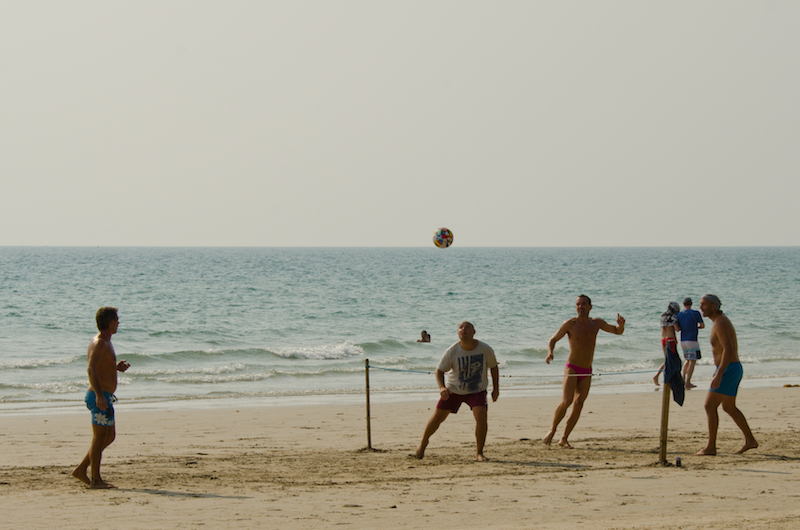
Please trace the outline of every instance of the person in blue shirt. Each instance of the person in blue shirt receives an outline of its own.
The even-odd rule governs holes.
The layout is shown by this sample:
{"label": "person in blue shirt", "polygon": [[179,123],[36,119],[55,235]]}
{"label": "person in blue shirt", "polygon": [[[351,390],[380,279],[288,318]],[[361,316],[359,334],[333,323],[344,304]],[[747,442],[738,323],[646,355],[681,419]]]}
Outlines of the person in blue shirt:
{"label": "person in blue shirt", "polygon": [[680,329],[681,345],[686,362],[683,368],[683,376],[686,390],[697,387],[691,381],[696,361],[701,359],[701,354],[698,339],[698,330],[705,327],[704,321],[700,312],[692,309],[692,298],[687,297],[683,300],[684,310],[679,312],[677,316]]}

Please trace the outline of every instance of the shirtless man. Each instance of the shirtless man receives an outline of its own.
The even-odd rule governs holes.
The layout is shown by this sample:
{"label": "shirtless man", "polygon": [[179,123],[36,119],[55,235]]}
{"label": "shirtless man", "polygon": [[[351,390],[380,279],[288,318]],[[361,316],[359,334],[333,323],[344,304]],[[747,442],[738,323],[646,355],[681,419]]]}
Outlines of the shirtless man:
{"label": "shirtless man", "polygon": [[592,308],[591,301],[587,295],[580,295],[576,301],[576,309],[578,316],[563,323],[548,343],[548,354],[546,360],[548,364],[554,357],[554,349],[557,342],[566,335],[569,337],[570,352],[565,369],[563,384],[563,397],[555,412],[552,427],[542,441],[549,446],[559,424],[566,414],[567,409],[573,404],[572,412],[568,418],[564,433],[558,444],[569,449],[568,437],[579,419],[583,405],[588,395],[591,383],[592,364],[597,334],[599,330],[621,335],[624,331],[625,319],[617,314],[617,326],[611,325],[600,319],[588,317]]}
{"label": "shirtless man", "polygon": [[[115,399],[113,395],[117,386],[117,371],[124,372],[131,366],[124,360],[117,362],[115,352],[111,343],[111,336],[117,332],[119,321],[116,308],[103,307],[96,313],[96,321],[99,332],[90,343],[87,351],[89,388],[85,398],[86,405],[92,413],[93,437],[89,451],[72,475],[94,489],[106,489],[116,487],[100,478],[100,469],[102,451],[115,440],[115,425],[113,403]],[[91,464],[91,478],[86,472]]]}
{"label": "shirtless man", "polygon": [[709,439],[706,447],[698,452],[697,455],[716,455],[716,437],[719,423],[718,408],[721,404],[723,410],[729,414],[745,436],[745,444],[735,453],[742,453],[758,447],[758,443],[755,439],[743,414],[736,406],[736,397],[743,372],[738,355],[738,343],[735,330],[730,320],[720,309],[721,303],[718,297],[712,294],[708,294],[701,297],[700,308],[703,316],[711,319],[713,323],[710,339],[716,371],[710,385],[705,404],[705,408],[708,417]]}

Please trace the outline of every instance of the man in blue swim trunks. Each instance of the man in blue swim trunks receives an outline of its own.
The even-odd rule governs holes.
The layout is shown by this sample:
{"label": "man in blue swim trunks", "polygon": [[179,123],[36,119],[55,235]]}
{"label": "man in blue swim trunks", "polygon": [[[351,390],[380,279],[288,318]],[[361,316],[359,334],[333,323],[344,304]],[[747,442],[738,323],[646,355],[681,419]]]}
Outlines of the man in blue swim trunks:
{"label": "man in blue swim trunks", "polygon": [[[116,399],[113,395],[117,386],[117,372],[125,372],[131,366],[124,360],[117,362],[115,353],[110,337],[117,332],[119,321],[116,308],[103,307],[96,313],[96,321],[99,332],[90,343],[87,353],[88,365],[87,371],[90,385],[85,398],[86,405],[92,414],[93,437],[89,451],[79,466],[71,474],[93,489],[107,489],[116,487],[100,478],[100,465],[103,450],[115,440],[115,423],[113,403]],[[86,473],[91,465],[91,477]]]}
{"label": "man in blue swim trunks", "polygon": [[735,453],[742,453],[758,447],[758,443],[755,439],[743,414],[736,406],[736,397],[743,372],[738,355],[738,344],[735,330],[731,322],[721,310],[721,303],[718,297],[708,293],[701,298],[700,307],[702,314],[713,321],[710,339],[716,371],[711,383],[705,403],[709,428],[709,439],[706,447],[696,454],[700,456],[707,455],[716,455],[716,438],[719,422],[718,409],[721,404],[723,410],[729,414],[745,436],[745,444]]}

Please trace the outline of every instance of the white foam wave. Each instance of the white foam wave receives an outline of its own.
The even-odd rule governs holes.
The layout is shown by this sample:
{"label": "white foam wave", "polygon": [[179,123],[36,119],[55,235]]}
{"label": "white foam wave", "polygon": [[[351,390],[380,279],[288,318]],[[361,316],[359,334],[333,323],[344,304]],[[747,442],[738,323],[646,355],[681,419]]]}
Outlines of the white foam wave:
{"label": "white foam wave", "polygon": [[308,347],[300,347],[272,348],[270,351],[277,356],[292,359],[333,360],[365,355],[364,349],[360,346],[349,341],[320,346]]}
{"label": "white foam wave", "polygon": [[61,382],[53,382],[41,383],[23,384],[17,385],[16,388],[23,389],[41,391],[39,392],[58,394],[66,394],[85,391],[87,386],[85,383],[80,383],[73,381],[65,381]]}
{"label": "white foam wave", "polygon": [[202,367],[167,369],[145,370],[138,370],[136,375],[141,377],[164,376],[174,376],[182,374],[215,375],[227,374],[239,372],[245,369],[245,365],[240,363],[236,363],[228,365]]}
{"label": "white foam wave", "polygon": [[17,369],[32,369],[60,365],[68,365],[78,360],[80,356],[71,356],[73,357],[54,359],[28,359],[15,361],[4,363],[0,363],[0,370]]}
{"label": "white foam wave", "polygon": [[228,375],[195,373],[187,376],[182,374],[168,375],[162,375],[152,378],[157,381],[170,383],[191,384],[213,384],[237,382],[258,381],[264,380],[275,376],[275,372],[270,371],[266,372],[229,374]]}

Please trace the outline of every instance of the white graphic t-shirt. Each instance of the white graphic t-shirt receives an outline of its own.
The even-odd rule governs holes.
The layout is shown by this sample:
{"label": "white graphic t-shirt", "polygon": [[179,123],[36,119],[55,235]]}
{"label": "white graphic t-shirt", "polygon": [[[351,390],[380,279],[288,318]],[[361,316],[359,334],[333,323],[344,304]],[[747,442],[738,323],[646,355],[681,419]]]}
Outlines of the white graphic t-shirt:
{"label": "white graphic t-shirt", "polygon": [[465,350],[458,341],[450,347],[444,354],[437,368],[446,374],[445,383],[446,387],[453,393],[461,395],[474,394],[488,389],[488,370],[498,365],[493,349],[485,343],[479,342],[474,350]]}

